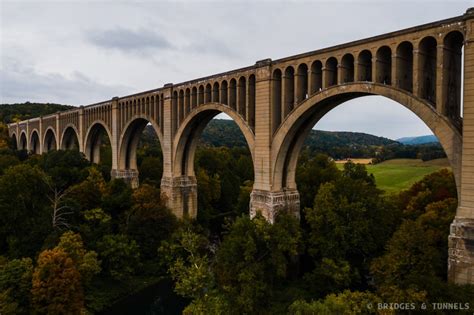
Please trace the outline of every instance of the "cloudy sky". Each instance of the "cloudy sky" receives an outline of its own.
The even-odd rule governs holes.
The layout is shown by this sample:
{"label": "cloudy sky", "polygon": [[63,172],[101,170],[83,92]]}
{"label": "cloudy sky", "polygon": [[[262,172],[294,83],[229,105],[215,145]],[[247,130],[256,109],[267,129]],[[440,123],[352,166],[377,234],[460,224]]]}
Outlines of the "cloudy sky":
{"label": "cloudy sky", "polygon": [[[51,102],[75,105],[85,105],[112,98],[159,87],[168,82],[176,83],[253,64],[258,60],[269,58],[275,59],[463,14],[467,8],[474,5],[473,1],[295,1],[179,1],[175,2],[153,1],[0,1],[0,103],[31,102]],[[432,133],[416,116],[398,104],[380,97],[364,97],[344,104],[333,110],[317,124],[316,129],[360,131],[394,138]]]}

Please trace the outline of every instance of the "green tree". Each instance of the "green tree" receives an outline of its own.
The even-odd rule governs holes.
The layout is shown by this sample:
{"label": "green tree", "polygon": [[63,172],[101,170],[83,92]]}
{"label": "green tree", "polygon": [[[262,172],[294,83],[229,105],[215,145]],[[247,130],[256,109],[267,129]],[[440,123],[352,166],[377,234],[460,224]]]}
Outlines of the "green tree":
{"label": "green tree", "polygon": [[118,234],[106,235],[99,241],[97,246],[100,259],[101,257],[103,270],[114,279],[121,281],[124,281],[130,278],[136,271],[140,264],[140,252],[137,243],[133,240],[129,240],[126,235]]}
{"label": "green tree", "polygon": [[64,233],[60,238],[57,248],[64,250],[73,261],[77,270],[80,272],[81,276],[82,283],[85,285],[89,284],[93,276],[99,273],[101,269],[100,267],[100,263],[97,258],[97,253],[93,251],[86,251],[83,245],[82,239],[80,234],[69,231]]}
{"label": "green tree", "polygon": [[32,295],[32,305],[35,311],[40,314],[79,314],[84,310],[83,289],[81,285],[81,277],[79,272],[76,268],[73,260],[69,257],[65,251],[59,248],[51,250],[45,250],[39,255],[37,265],[33,272],[31,293]]}
{"label": "green tree", "polygon": [[344,273],[344,261],[350,265],[352,274],[351,278],[354,283],[360,283],[368,273],[367,262],[382,252],[384,245],[395,227],[396,213],[394,207],[383,198],[382,191],[376,188],[374,178],[368,175],[364,166],[351,163],[346,163],[341,177],[332,182],[322,184],[314,201],[314,208],[305,208],[306,217],[309,227],[309,235],[307,245],[308,252],[315,260],[316,270],[311,280],[315,281],[314,276],[319,275],[318,266],[323,258],[328,258],[343,268],[339,271]]}
{"label": "green tree", "polygon": [[46,182],[48,180],[46,174],[37,168],[23,164],[19,164],[7,170],[4,175],[0,177],[0,248],[12,258],[16,258],[28,256],[34,256],[41,247],[42,241],[52,230],[50,207],[48,198],[49,188]]}
{"label": "green tree", "polygon": [[21,259],[16,259],[9,261],[2,265],[0,265],[0,292],[3,292],[0,296],[0,313],[5,315],[10,314],[30,314],[30,307],[29,303],[31,296],[30,292],[32,279],[33,269],[32,260],[29,258],[23,258]]}
{"label": "green tree", "polygon": [[293,216],[281,214],[277,218],[275,223],[271,224],[259,215],[252,220],[245,216],[239,217],[230,227],[217,251],[213,269],[215,273],[218,290],[224,295],[234,313],[256,313],[263,312],[270,302],[276,286],[287,277],[292,259],[298,254],[301,238],[301,233],[298,222]]}
{"label": "green tree", "polygon": [[289,314],[299,315],[326,314],[354,315],[365,314],[395,314],[395,312],[391,310],[377,310],[377,304],[382,302],[381,298],[370,292],[352,292],[348,290],[338,294],[331,294],[320,300],[309,302],[298,300],[292,303],[289,308]]}
{"label": "green tree", "polygon": [[326,155],[322,154],[318,154],[311,159],[306,151],[301,154],[296,173],[296,181],[298,184],[298,190],[300,194],[300,202],[303,209],[306,207],[312,207],[315,195],[316,195],[321,184],[327,182],[334,180],[340,176],[340,172],[333,161]]}
{"label": "green tree", "polygon": [[165,205],[161,198],[160,190],[148,184],[143,184],[134,191],[132,196],[133,204],[127,215],[126,226],[126,231],[128,235],[138,243],[141,251],[142,257],[147,259],[156,258],[156,252],[162,240],[168,239],[177,226],[177,219]]}

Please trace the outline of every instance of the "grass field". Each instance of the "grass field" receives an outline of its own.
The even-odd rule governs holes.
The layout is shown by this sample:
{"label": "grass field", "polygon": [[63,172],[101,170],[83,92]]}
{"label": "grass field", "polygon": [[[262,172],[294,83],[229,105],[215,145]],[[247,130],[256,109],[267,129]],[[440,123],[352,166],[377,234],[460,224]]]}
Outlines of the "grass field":
{"label": "grass field", "polygon": [[[421,179],[426,175],[444,168],[449,168],[449,162],[445,159],[438,159],[425,162],[415,159],[393,159],[374,165],[366,165],[368,172],[373,174],[375,178],[378,187],[388,193],[395,193],[405,189],[408,189],[412,184]],[[343,164],[337,164],[337,168],[343,169]]]}

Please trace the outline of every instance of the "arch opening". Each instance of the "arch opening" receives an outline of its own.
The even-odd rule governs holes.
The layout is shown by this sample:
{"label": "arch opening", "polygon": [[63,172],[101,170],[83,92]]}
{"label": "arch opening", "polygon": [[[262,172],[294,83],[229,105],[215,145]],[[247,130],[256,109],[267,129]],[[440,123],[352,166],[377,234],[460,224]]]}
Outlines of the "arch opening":
{"label": "arch opening", "polygon": [[420,96],[432,104],[436,104],[436,78],[437,56],[437,43],[436,39],[430,36],[422,39],[419,45],[419,74],[421,89]]}
{"label": "arch opening", "polygon": [[337,59],[334,57],[330,57],[326,62],[323,74],[325,78],[324,81],[324,87],[327,88],[336,85],[338,82],[338,75],[337,71],[338,63]]}
{"label": "arch opening", "polygon": [[18,149],[18,144],[17,137],[15,133],[13,133],[10,137],[10,147],[14,150],[18,150],[19,148]]}
{"label": "arch opening", "polygon": [[75,129],[70,126],[65,129],[65,130],[62,137],[61,144],[61,150],[79,150],[79,143],[78,136]]}
{"label": "arch opening", "polygon": [[19,147],[20,150],[27,150],[27,140],[26,133],[24,132],[22,132],[20,136]]}
{"label": "arch opening", "polygon": [[397,73],[396,76],[397,80],[396,85],[401,88],[410,92],[414,91],[413,90],[413,45],[409,42],[405,41],[400,44],[397,48],[396,57],[396,69]]}
{"label": "arch opening", "polygon": [[[253,131],[242,116],[223,104],[210,103],[203,106],[185,121],[175,137],[176,148],[174,166],[174,176],[178,176],[197,183],[197,218],[203,225],[208,226],[211,230],[220,229],[226,216],[234,216],[249,211],[250,193],[252,189],[254,176],[253,171],[253,155],[252,151],[254,139]],[[186,201],[184,211],[189,211]],[[228,135],[239,134],[235,138]],[[226,114],[215,118],[218,114]],[[226,119],[218,119],[226,115]]]}
{"label": "arch opening", "polygon": [[443,102],[444,102],[443,114],[444,114],[458,123],[462,114],[462,101],[463,79],[463,61],[464,37],[462,33],[458,31],[454,31],[449,33],[448,33],[444,39],[443,46],[443,76],[442,93],[444,96]]}
{"label": "arch opening", "polygon": [[459,153],[456,148],[460,148],[462,139],[458,128],[447,120],[441,118],[437,112],[427,103],[414,98],[407,92],[394,93],[392,88],[377,84],[372,91],[368,91],[358,84],[353,84],[349,91],[342,92],[336,88],[332,89],[327,96],[317,95],[313,99],[311,98],[293,113],[276,133],[274,141],[276,160],[274,164],[274,189],[296,189],[296,170],[298,159],[306,138],[318,121],[330,111],[347,101],[370,95],[378,95],[387,98],[408,109],[427,125],[438,139],[453,171],[459,193],[460,180],[459,176],[460,166]]}
{"label": "arch opening", "polygon": [[341,61],[341,69],[342,83],[354,82],[354,58],[352,54],[347,54],[345,55],[344,55]]}
{"label": "arch opening", "polygon": [[109,133],[102,123],[96,121],[89,129],[86,134],[85,151],[86,158],[92,163],[98,164],[101,168],[104,174],[110,174],[112,167],[112,153],[110,137]]}
{"label": "arch opening", "polygon": [[41,152],[41,145],[39,136],[37,131],[35,130],[34,130],[31,135],[30,144],[30,148],[29,148],[32,154],[40,154]]}
{"label": "arch opening", "polygon": [[56,150],[57,149],[57,145],[56,136],[52,129],[50,128],[46,130],[45,136],[43,142],[43,153],[46,153],[52,150]]}
{"label": "arch opening", "polygon": [[296,77],[296,102],[297,104],[301,102],[307,98],[308,96],[308,68],[306,64],[302,64],[298,66]]}
{"label": "arch opening", "polygon": [[357,80],[360,81],[365,81],[369,82],[372,81],[372,53],[368,50],[364,50],[359,54],[357,64],[358,76]]}
{"label": "arch opening", "polygon": [[391,51],[390,47],[386,46],[382,46],[377,50],[376,59],[376,82],[388,85],[392,84],[391,83],[391,79],[392,73],[391,74],[392,66],[392,60]]}
{"label": "arch opening", "polygon": [[321,90],[323,85],[322,78],[322,65],[321,61],[317,60],[312,63],[311,68],[311,82],[310,95],[320,91]]}
{"label": "arch opening", "polygon": [[144,118],[137,118],[127,125],[120,139],[119,156],[118,158],[119,164],[118,166],[120,170],[128,170],[137,171],[140,183],[147,183],[159,187],[163,171],[163,161],[161,144],[160,129],[157,125]]}

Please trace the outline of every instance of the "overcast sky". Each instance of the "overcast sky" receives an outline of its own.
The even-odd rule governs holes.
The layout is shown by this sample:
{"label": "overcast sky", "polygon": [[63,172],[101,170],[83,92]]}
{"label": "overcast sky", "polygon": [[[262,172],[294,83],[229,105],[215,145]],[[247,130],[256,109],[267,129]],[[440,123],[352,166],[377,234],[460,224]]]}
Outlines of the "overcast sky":
{"label": "overcast sky", "polygon": [[[269,58],[275,59],[455,16],[462,15],[468,7],[474,6],[474,1],[327,1],[289,1],[285,2],[265,1],[184,1],[174,2],[142,1],[0,1],[0,55],[0,103],[30,102],[51,102],[75,105],[85,105],[120,96],[160,87],[169,82],[176,83],[253,64],[258,60]],[[316,129],[360,131],[393,138],[430,134],[430,130],[413,114],[398,104],[380,97],[365,97],[342,104],[324,117],[317,125]]]}

